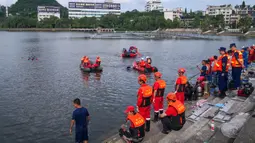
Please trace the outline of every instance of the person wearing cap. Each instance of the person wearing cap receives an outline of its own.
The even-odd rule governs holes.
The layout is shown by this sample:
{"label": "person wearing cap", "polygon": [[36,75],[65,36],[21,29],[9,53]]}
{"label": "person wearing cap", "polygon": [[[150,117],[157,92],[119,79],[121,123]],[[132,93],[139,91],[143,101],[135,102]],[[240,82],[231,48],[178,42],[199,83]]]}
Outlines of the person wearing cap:
{"label": "person wearing cap", "polygon": [[248,66],[248,47],[243,47],[241,51],[243,56],[244,66],[245,70],[247,70]]}
{"label": "person wearing cap", "polygon": [[145,135],[144,127],[145,125],[145,121],[143,117],[138,113],[135,112],[135,110],[134,106],[128,106],[125,111],[125,112],[127,116],[126,121],[126,126],[129,122],[129,130],[126,130],[125,125],[122,125],[122,127],[119,131],[119,134],[122,138],[123,136],[128,140],[134,142],[141,142],[143,139]]}
{"label": "person wearing cap", "polygon": [[182,128],[186,121],[185,116],[185,111],[186,109],[183,103],[182,103],[178,100],[177,99],[175,93],[170,93],[172,92],[168,93],[166,100],[167,99],[168,106],[166,110],[163,114],[160,115],[161,121],[163,125],[163,128],[162,133],[167,134],[172,130],[178,131],[179,130]]}
{"label": "person wearing cap", "polygon": [[177,99],[183,103],[184,105],[185,95],[185,89],[187,81],[188,81],[186,76],[184,74],[186,70],[184,68],[180,68],[178,71],[178,77],[175,84],[175,91]]}
{"label": "person wearing cap", "polygon": [[166,83],[165,81],[161,79],[162,75],[160,72],[157,72],[154,74],[155,82],[153,86],[153,98],[154,114],[154,120],[152,121],[156,122],[158,121],[159,113],[162,114],[163,112],[164,95],[164,92],[166,87]]}
{"label": "person wearing cap", "polygon": [[234,84],[234,88],[236,89],[240,87],[241,83],[241,76],[242,68],[244,67],[243,62],[243,57],[241,52],[236,49],[236,47],[235,43],[231,43],[233,44],[230,44],[230,49],[231,49],[233,53],[231,62],[232,70],[232,77]]}
{"label": "person wearing cap", "polygon": [[152,101],[153,91],[152,87],[146,84],[147,80],[147,79],[146,75],[142,74],[138,77],[138,82],[140,86],[137,93],[137,105],[138,111],[144,118],[146,120],[145,131],[149,132],[150,130],[150,115],[151,105]]}
{"label": "person wearing cap", "polygon": [[220,93],[219,97],[225,97],[226,95],[227,88],[228,80],[228,69],[230,65],[228,63],[228,55],[226,53],[226,48],[224,47],[220,47],[219,51],[220,55],[218,59],[216,64],[217,68],[218,76],[218,86]]}

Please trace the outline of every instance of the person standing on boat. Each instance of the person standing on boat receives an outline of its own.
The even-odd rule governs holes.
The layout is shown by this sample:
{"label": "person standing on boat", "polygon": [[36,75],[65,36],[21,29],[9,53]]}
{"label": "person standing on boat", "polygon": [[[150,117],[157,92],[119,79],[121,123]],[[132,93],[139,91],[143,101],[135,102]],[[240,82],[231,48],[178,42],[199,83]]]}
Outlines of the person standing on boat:
{"label": "person standing on boat", "polygon": [[157,72],[154,74],[155,82],[153,86],[153,98],[154,114],[154,120],[152,121],[157,122],[158,120],[159,114],[162,114],[163,112],[164,95],[164,92],[166,87],[166,83],[165,81],[161,79],[162,75],[160,72]]}
{"label": "person standing on boat", "polygon": [[230,45],[230,49],[231,49],[233,53],[231,62],[232,70],[232,78],[234,82],[234,88],[236,89],[240,87],[241,83],[241,73],[244,66],[243,63],[243,57],[241,52],[236,49],[236,45],[237,44],[233,43],[231,44]]}
{"label": "person standing on boat", "polygon": [[90,119],[88,110],[85,108],[81,106],[81,104],[80,99],[76,98],[73,102],[73,106],[76,108],[73,112],[72,119],[70,125],[70,134],[72,134],[72,129],[75,123],[75,142],[78,143],[88,143],[88,128],[87,126]]}
{"label": "person standing on boat", "polygon": [[150,130],[150,115],[151,105],[152,101],[153,91],[152,87],[146,84],[147,80],[147,79],[146,75],[142,74],[138,77],[138,82],[140,86],[137,93],[137,105],[138,111],[144,118],[146,120],[145,131],[149,132]]}
{"label": "person standing on boat", "polygon": [[225,91],[226,92],[227,91],[228,83],[228,66],[229,68],[228,59],[229,61],[228,56],[226,53],[226,48],[224,47],[220,47],[219,51],[220,55],[218,61],[217,59],[216,67],[217,65],[218,79],[218,86],[220,93],[220,97],[224,98],[226,95]]}
{"label": "person standing on boat", "polygon": [[177,78],[175,86],[175,90],[176,96],[179,101],[184,104],[185,96],[185,89],[187,82],[188,81],[186,76],[183,74],[187,71],[183,68],[180,68],[178,71],[178,73],[179,77]]}

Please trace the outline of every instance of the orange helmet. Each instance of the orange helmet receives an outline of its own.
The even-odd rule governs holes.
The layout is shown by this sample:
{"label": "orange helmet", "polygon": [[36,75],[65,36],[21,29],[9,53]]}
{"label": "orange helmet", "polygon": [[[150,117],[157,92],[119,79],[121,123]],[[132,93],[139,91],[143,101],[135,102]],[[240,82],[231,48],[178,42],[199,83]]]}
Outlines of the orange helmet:
{"label": "orange helmet", "polygon": [[185,73],[187,71],[183,68],[181,68],[177,71],[180,73]]}
{"label": "orange helmet", "polygon": [[147,81],[147,79],[146,75],[142,74],[138,77],[138,80],[141,80],[145,82]]}
{"label": "orange helmet", "polygon": [[159,72],[155,72],[154,75],[156,77],[161,77],[163,75]]}
{"label": "orange helmet", "polygon": [[172,92],[170,92],[169,94],[168,92],[166,99],[169,100],[177,100],[176,94]]}

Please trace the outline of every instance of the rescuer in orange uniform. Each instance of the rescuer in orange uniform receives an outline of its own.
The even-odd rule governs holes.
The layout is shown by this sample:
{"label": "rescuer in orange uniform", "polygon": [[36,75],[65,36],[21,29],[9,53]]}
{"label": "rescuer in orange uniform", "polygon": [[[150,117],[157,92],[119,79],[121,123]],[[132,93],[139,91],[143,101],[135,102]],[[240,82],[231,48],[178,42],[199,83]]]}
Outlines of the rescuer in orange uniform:
{"label": "rescuer in orange uniform", "polygon": [[227,91],[228,86],[227,82],[228,84],[228,70],[229,66],[228,62],[229,58],[226,52],[226,48],[222,47],[221,46],[219,50],[220,54],[220,55],[216,63],[217,70],[216,68],[218,75],[218,86],[220,93],[220,97],[222,97],[222,98],[226,96],[225,92]]}
{"label": "rescuer in orange uniform", "polygon": [[232,68],[232,78],[234,82],[234,86],[236,89],[240,87],[241,83],[241,78],[240,80],[241,76],[242,68],[244,67],[243,62],[243,60],[242,53],[236,49],[236,47],[235,43],[231,43],[233,44],[230,44],[230,47],[233,53],[231,62]]}
{"label": "rescuer in orange uniform", "polygon": [[145,67],[146,65],[146,61],[145,63],[144,58],[141,58],[140,62],[139,63],[140,68],[141,67]]}
{"label": "rescuer in orange uniform", "polygon": [[137,142],[141,142],[143,139],[145,135],[144,126],[145,128],[145,120],[140,114],[135,112],[135,108],[132,106],[128,106],[125,111],[126,115],[127,113],[126,123],[129,122],[129,130],[128,132],[125,128],[125,125],[122,125],[122,127],[119,131],[119,134],[122,138],[124,135],[126,139],[130,141]]}
{"label": "rescuer in orange uniform", "polygon": [[185,95],[185,87],[187,82],[187,78],[188,77],[184,76],[185,70],[184,68],[180,68],[178,71],[178,74],[179,76],[176,81],[175,90],[176,95],[177,99],[183,103],[184,104],[185,97],[184,93]]}
{"label": "rescuer in orange uniform", "polygon": [[84,60],[84,64],[83,62],[84,66],[85,67],[87,68],[88,66],[90,68],[91,67],[90,60],[87,56]]}
{"label": "rescuer in orange uniform", "polygon": [[160,115],[162,124],[163,124],[163,128],[162,133],[167,134],[169,133],[169,131],[173,130],[177,131],[181,129],[185,123],[186,122],[185,115],[185,111],[186,109],[183,103],[182,103],[178,100],[177,99],[175,94],[173,93],[169,93],[167,96],[168,107],[164,113]]}
{"label": "rescuer in orange uniform", "polygon": [[160,72],[156,72],[154,75],[155,78],[155,82],[153,86],[153,98],[154,114],[154,122],[157,122],[158,121],[159,113],[161,114],[163,113],[164,93],[166,87],[166,83],[165,81],[161,79],[162,75]]}
{"label": "rescuer in orange uniform", "polygon": [[211,65],[212,69],[212,83],[214,87],[216,87],[218,83],[218,81],[217,78],[218,80],[217,73],[217,69],[216,65],[218,57],[217,56],[213,56]]}
{"label": "rescuer in orange uniform", "polygon": [[100,66],[101,62],[101,60],[99,56],[97,56],[94,66],[96,68]]}
{"label": "rescuer in orange uniform", "polygon": [[140,84],[140,88],[138,89],[137,96],[137,104],[138,112],[143,116],[146,121],[145,129],[147,132],[150,131],[150,114],[152,99],[153,90],[152,87],[146,84],[147,79],[146,75],[142,74],[138,77],[138,83]]}
{"label": "rescuer in orange uniform", "polygon": [[86,56],[85,56],[81,58],[81,64],[83,64],[85,59],[86,59]]}

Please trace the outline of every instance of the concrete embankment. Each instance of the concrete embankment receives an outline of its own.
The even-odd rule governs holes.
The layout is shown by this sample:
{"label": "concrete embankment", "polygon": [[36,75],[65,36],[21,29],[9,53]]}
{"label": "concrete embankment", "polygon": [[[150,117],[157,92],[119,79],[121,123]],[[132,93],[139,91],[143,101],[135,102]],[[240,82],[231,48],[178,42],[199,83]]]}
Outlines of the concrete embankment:
{"label": "concrete embankment", "polygon": [[[160,122],[156,123],[152,123],[151,132],[147,133],[145,138],[143,142],[146,143],[201,143],[205,142],[220,143],[227,143],[232,142],[236,143],[243,142],[255,142],[255,128],[254,124],[255,118],[253,118],[255,111],[254,109],[255,105],[255,93],[251,94],[250,97],[246,98],[237,96],[236,92],[228,91],[228,96],[222,99],[211,95],[206,101],[206,103],[200,106],[196,106],[196,101],[184,103],[187,107],[186,116],[187,121],[183,128],[179,131],[172,131],[167,135],[161,134],[162,126]],[[239,113],[248,113],[248,119],[244,124],[241,130],[235,138],[229,138],[223,135],[221,128],[224,124],[232,121]],[[117,134],[103,141],[103,143],[125,143]],[[215,131],[211,131],[210,125],[212,118],[215,122]],[[250,79],[250,82],[255,86],[255,79]],[[223,107],[216,106],[218,103],[223,104]]]}

